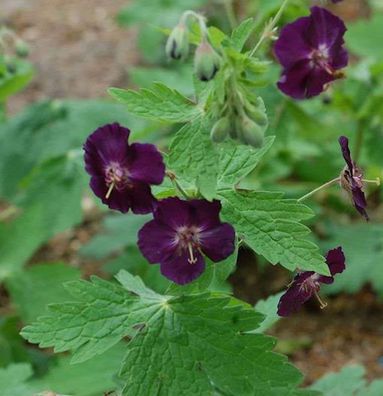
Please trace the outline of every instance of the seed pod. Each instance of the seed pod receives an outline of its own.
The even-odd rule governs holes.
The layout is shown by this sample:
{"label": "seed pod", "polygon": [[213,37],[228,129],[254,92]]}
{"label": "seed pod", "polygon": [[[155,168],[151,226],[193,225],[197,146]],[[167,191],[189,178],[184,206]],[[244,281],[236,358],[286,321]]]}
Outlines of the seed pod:
{"label": "seed pod", "polygon": [[183,23],[179,23],[172,31],[167,41],[166,46],[166,53],[168,57],[177,60],[183,60],[188,56],[189,50],[188,30],[186,25]]}
{"label": "seed pod", "polygon": [[220,67],[220,57],[208,42],[205,38],[197,48],[195,53],[194,64],[195,72],[198,78],[202,81],[208,81],[212,80]]}
{"label": "seed pod", "polygon": [[228,116],[227,116],[220,118],[214,125],[211,131],[211,137],[212,141],[218,143],[224,141],[227,137],[230,131],[230,120]]}
{"label": "seed pod", "polygon": [[262,147],[264,140],[264,128],[261,127],[248,117],[244,115],[238,121],[238,127],[237,131],[239,140],[246,144],[248,144],[256,148]]}

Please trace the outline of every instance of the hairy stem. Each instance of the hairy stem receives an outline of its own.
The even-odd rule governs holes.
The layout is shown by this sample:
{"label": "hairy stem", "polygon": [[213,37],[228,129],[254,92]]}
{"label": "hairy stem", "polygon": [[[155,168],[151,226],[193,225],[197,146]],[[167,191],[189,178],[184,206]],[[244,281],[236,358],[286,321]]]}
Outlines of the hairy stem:
{"label": "hairy stem", "polygon": [[301,202],[310,197],[319,191],[328,187],[340,181],[340,177],[338,177],[336,178],[331,180],[322,185],[308,193],[301,197],[296,201]]}
{"label": "hairy stem", "polygon": [[230,25],[231,29],[233,29],[237,26],[237,22],[236,17],[233,6],[233,0],[224,0],[223,4],[224,4],[226,14]]}

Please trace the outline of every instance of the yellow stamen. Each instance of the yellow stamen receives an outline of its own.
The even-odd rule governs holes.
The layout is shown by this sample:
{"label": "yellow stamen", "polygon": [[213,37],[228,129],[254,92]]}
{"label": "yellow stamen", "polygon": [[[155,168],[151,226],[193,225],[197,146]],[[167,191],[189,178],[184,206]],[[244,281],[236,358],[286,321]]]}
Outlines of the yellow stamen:
{"label": "yellow stamen", "polygon": [[188,243],[189,256],[188,261],[190,264],[195,264],[197,262],[197,258],[194,257],[193,252],[193,248],[191,243]]}
{"label": "yellow stamen", "polygon": [[109,199],[110,196],[115,186],[115,184],[113,181],[109,186],[109,188],[105,196],[105,199]]}
{"label": "yellow stamen", "polygon": [[315,295],[320,304],[320,309],[325,309],[323,308],[327,307],[328,304],[322,300],[318,293],[316,292],[315,291]]}

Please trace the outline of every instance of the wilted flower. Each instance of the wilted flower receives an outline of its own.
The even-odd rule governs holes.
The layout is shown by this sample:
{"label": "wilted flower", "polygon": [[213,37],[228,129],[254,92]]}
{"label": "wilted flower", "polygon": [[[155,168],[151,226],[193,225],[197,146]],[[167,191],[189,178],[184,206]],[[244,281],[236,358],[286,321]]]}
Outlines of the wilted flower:
{"label": "wilted flower", "polygon": [[182,22],[179,22],[172,31],[167,41],[165,50],[168,57],[177,60],[184,59],[188,56],[189,50],[188,30],[186,24]]}
{"label": "wilted flower", "polygon": [[202,81],[208,81],[212,80],[220,67],[220,57],[208,42],[206,38],[204,38],[197,48],[195,54],[194,64],[195,72],[198,78]]}
{"label": "wilted flower", "polygon": [[348,54],[343,46],[344,42],[343,38],[346,28],[342,20],[325,9],[317,6],[311,8],[311,16],[302,17],[284,27],[274,47],[276,56],[283,67],[282,75],[278,84],[279,89],[287,95],[297,99],[309,98],[318,95],[324,90],[325,85],[343,76],[339,70],[345,67],[348,62]]}
{"label": "wilted flower", "polygon": [[323,309],[326,305],[320,298],[318,293],[322,284],[330,284],[334,282],[334,275],[343,272],[345,268],[345,257],[341,247],[331,250],[327,254],[326,261],[332,276],[324,276],[312,271],[301,272],[297,274],[287,290],[282,296],[278,305],[278,315],[283,316],[288,316],[292,313],[298,311],[300,307],[314,295],[318,298],[318,299]]}
{"label": "wilted flower", "polygon": [[348,144],[349,142],[347,137],[341,136],[339,140],[343,157],[346,163],[347,164],[342,172],[340,177],[341,185],[350,195],[353,201],[354,205],[358,212],[368,220],[369,219],[368,215],[366,211],[367,204],[365,196],[363,190],[363,176],[362,172],[352,159]]}
{"label": "wilted flower", "polygon": [[201,275],[205,267],[204,254],[214,262],[218,262],[230,256],[234,252],[235,232],[230,224],[221,222],[219,216],[221,206],[219,201],[209,202],[205,200],[191,200],[187,201],[173,197],[159,201],[154,212],[154,219],[143,226],[138,235],[138,245],[142,253],[151,264],[159,263],[163,275],[178,284],[187,284]]}
{"label": "wilted flower", "polygon": [[84,145],[85,170],[91,175],[90,186],[94,193],[110,208],[125,213],[131,208],[134,213],[139,214],[150,213],[153,209],[153,204],[155,200],[151,193],[150,184],[162,184],[165,172],[165,168],[161,154],[154,145],[137,143],[129,145],[128,140],[130,130],[121,126],[117,123],[105,125],[99,128],[89,136]]}

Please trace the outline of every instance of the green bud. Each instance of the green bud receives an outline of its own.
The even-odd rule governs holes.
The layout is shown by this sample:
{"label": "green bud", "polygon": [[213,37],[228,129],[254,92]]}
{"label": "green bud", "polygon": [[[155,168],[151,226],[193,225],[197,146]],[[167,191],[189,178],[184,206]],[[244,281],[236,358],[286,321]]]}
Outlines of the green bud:
{"label": "green bud", "polygon": [[263,146],[264,138],[264,128],[261,127],[256,123],[248,117],[244,115],[240,118],[239,118],[237,123],[238,127],[237,132],[239,140],[246,144],[248,144],[256,148],[259,148]]}
{"label": "green bud", "polygon": [[222,142],[226,139],[231,129],[231,125],[230,120],[228,116],[227,116],[220,118],[214,125],[211,131],[211,137],[212,141],[217,143]]}
{"label": "green bud", "polygon": [[197,48],[195,54],[194,62],[195,72],[198,78],[202,81],[208,81],[212,80],[220,67],[220,57],[208,42],[205,38]]}
{"label": "green bud", "polygon": [[180,60],[184,59],[188,56],[189,50],[188,30],[186,25],[183,23],[179,23],[172,31],[167,41],[166,46],[166,53],[168,57],[173,59]]}
{"label": "green bud", "polygon": [[256,105],[251,104],[247,103],[245,108],[247,113],[249,117],[253,120],[260,126],[265,128],[266,129],[268,125],[268,119],[265,106],[263,100],[259,97],[257,101]]}
{"label": "green bud", "polygon": [[17,40],[15,44],[15,48],[16,54],[20,57],[27,57],[29,54],[29,49],[28,45],[22,40],[18,39]]}

